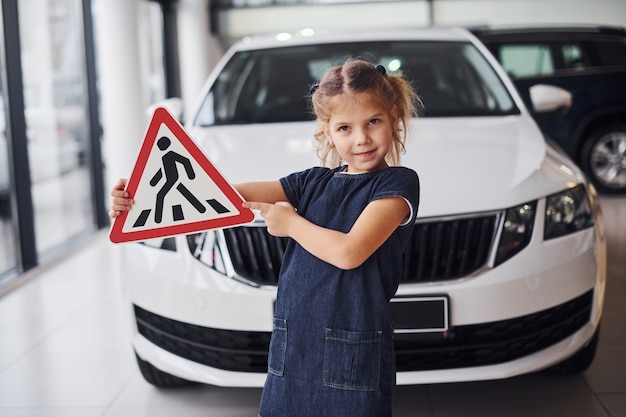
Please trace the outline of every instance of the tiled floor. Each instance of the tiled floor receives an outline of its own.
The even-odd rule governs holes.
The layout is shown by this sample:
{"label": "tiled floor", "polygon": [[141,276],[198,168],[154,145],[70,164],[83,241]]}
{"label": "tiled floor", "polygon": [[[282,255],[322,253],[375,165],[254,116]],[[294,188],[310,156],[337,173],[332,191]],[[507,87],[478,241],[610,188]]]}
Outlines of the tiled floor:
{"label": "tiled floor", "polygon": [[[22,285],[0,298],[0,417],[150,417],[173,416],[179,417],[212,416],[224,417],[255,416],[260,395],[260,389],[238,389],[201,386],[172,390],[158,390],[144,381],[138,372],[130,345],[126,306],[121,297],[122,287],[116,267],[117,247],[109,244],[105,231],[71,256],[34,274]],[[603,199],[609,238],[609,276],[601,339],[597,356],[591,368],[581,376],[561,377],[535,374],[498,381],[399,387],[394,416],[442,417],[447,416],[480,417],[514,417],[518,416],[549,417],[626,417],[626,198]]]}

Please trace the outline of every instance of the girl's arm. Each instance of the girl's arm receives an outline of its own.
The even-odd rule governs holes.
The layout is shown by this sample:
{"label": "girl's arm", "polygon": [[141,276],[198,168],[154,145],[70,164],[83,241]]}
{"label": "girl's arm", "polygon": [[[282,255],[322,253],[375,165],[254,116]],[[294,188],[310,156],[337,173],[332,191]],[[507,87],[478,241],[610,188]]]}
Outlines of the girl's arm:
{"label": "girl's arm", "polygon": [[266,203],[275,203],[279,201],[286,201],[287,199],[280,181],[267,181],[263,182],[252,182],[236,184],[233,187],[240,193],[244,200]]}
{"label": "girl's arm", "polygon": [[341,269],[346,270],[356,268],[362,264],[387,240],[396,229],[409,215],[410,209],[405,199],[398,197],[391,197],[373,201],[368,204],[348,233],[344,233],[316,225],[298,214],[290,204],[283,202],[272,204],[253,202],[245,203],[244,206],[254,209],[259,209],[266,222],[269,232],[276,236],[287,236],[293,238],[306,250],[315,256]]}

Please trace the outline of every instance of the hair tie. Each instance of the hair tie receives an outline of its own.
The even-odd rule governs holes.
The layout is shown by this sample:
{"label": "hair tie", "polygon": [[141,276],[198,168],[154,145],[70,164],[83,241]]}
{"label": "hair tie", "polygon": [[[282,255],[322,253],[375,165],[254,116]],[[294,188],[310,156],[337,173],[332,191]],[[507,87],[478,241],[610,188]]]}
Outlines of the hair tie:
{"label": "hair tie", "polygon": [[378,65],[376,66],[376,70],[378,70],[382,75],[386,75],[386,70],[384,66],[382,65]]}
{"label": "hair tie", "polygon": [[319,84],[315,84],[311,86],[308,91],[309,95],[313,95],[318,88],[319,88]]}

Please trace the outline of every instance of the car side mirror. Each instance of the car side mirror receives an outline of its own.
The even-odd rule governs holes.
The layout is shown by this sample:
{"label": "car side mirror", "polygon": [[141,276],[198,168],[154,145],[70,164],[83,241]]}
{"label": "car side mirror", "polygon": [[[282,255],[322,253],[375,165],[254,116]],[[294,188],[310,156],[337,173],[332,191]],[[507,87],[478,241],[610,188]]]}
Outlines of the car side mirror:
{"label": "car side mirror", "polygon": [[146,109],[146,113],[149,119],[151,119],[154,112],[158,107],[165,107],[172,115],[175,119],[182,123],[183,123],[183,112],[184,108],[182,99],[177,97],[172,97],[157,102],[151,105]]}
{"label": "car side mirror", "polygon": [[541,84],[537,84],[529,87],[530,96],[534,111],[534,112],[543,114],[548,113],[566,113],[572,105],[572,94],[565,89],[550,85]]}

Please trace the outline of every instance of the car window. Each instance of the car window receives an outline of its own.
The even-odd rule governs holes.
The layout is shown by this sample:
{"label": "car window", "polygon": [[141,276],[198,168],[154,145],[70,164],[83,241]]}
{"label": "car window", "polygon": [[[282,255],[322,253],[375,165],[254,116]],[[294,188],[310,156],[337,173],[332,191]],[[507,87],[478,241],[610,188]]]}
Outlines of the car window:
{"label": "car window", "polygon": [[620,42],[593,42],[594,48],[597,53],[600,64],[605,66],[618,65],[626,65],[626,43]]}
{"label": "car window", "polygon": [[554,61],[549,46],[536,44],[512,44],[510,45],[501,45],[499,51],[499,59],[503,67],[508,74],[514,78],[548,76],[554,74],[555,68]]}
{"label": "car window", "polygon": [[589,60],[585,55],[580,45],[576,44],[562,44],[560,48],[563,60],[563,67],[568,68],[581,69],[589,66]]}
{"label": "car window", "polygon": [[360,42],[298,46],[238,52],[230,59],[213,84],[194,120],[195,125],[205,126],[225,124],[284,122],[312,120],[307,94],[309,88],[315,81],[320,79],[329,67],[343,62],[350,57],[358,57],[386,67],[389,73],[400,72],[413,83],[423,103],[423,113],[424,117],[491,115],[511,114],[519,112],[505,86],[489,63],[473,44],[466,42],[426,42],[390,41],[386,42]]}

